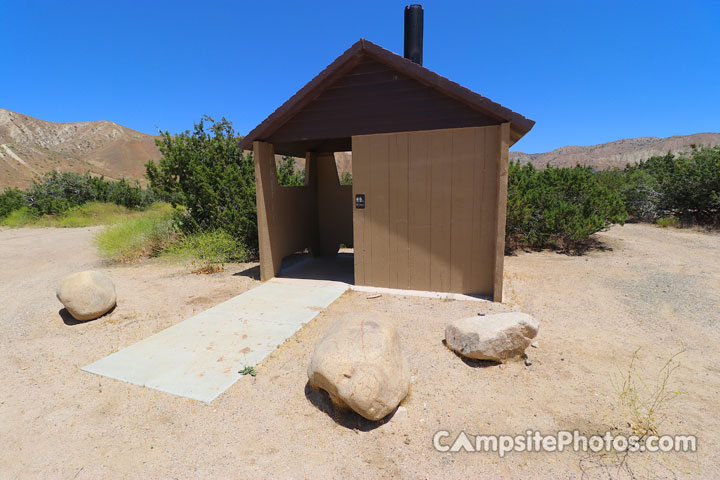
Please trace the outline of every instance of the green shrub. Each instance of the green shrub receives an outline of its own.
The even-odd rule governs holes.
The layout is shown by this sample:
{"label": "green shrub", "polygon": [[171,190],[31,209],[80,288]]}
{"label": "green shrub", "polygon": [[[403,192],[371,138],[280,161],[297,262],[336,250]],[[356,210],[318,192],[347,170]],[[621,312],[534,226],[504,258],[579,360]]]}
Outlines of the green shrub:
{"label": "green shrub", "polygon": [[25,206],[25,197],[22,191],[16,188],[6,188],[0,196],[0,220],[8,216],[11,212]]}
{"label": "green shrub", "polygon": [[105,228],[96,236],[95,241],[101,256],[111,260],[123,262],[132,262],[146,256],[154,256],[165,250],[177,237],[173,217],[174,211],[173,207],[166,203],[161,203],[153,206],[141,214],[118,222]]}
{"label": "green shrub", "polygon": [[650,222],[654,221],[662,214],[661,207],[661,201],[662,197],[657,180],[647,172],[640,170],[632,170],[625,173],[624,182],[619,188],[618,192],[623,200],[627,211],[629,215],[637,219]]}
{"label": "green shrub", "polygon": [[350,186],[353,184],[352,177],[352,173],[350,172],[343,172],[340,177],[340,184],[343,185]]}
{"label": "green shrub", "polygon": [[641,173],[652,178],[652,184],[657,193],[658,198],[655,218],[670,216],[675,216],[688,222],[709,225],[720,225],[720,146],[712,147],[693,148],[690,154],[677,156],[670,154],[660,157],[653,157],[627,169],[628,175]]}
{"label": "green shrub", "polygon": [[520,247],[542,248],[550,246],[554,246],[567,250],[582,248],[592,234],[602,230],[615,223],[623,223],[627,216],[623,203],[618,193],[601,184],[590,167],[558,168],[549,167],[543,170],[537,170],[530,164],[522,166],[512,162],[509,167],[506,233],[506,242],[509,250]]}
{"label": "green shrub", "polygon": [[653,176],[646,172],[629,167],[625,169],[613,169],[595,172],[595,176],[600,184],[619,194],[630,217],[639,220],[653,222],[658,218],[660,196],[657,183]]}
{"label": "green shrub", "polygon": [[296,158],[285,156],[278,164],[277,168],[278,182],[280,186],[303,186],[305,183],[305,169],[297,170],[296,163]]}
{"label": "green shrub", "polygon": [[81,175],[76,173],[51,171],[47,173],[39,180],[34,180],[32,185],[25,194],[25,203],[37,213],[43,215],[58,215],[70,209],[92,201],[113,203],[130,208],[138,208],[147,207],[156,201],[152,192],[142,189],[137,181],[131,183],[124,179],[117,181],[108,181],[101,177],[94,177],[87,173]]}
{"label": "green shrub", "polygon": [[176,217],[183,232],[188,233],[221,230],[233,236],[254,253],[258,247],[254,165],[252,155],[244,155],[237,144],[241,138],[234,133],[231,122],[223,119],[217,122],[206,116],[195,125],[193,132],[187,131],[176,136],[165,131],[157,142],[163,157],[156,163],[151,161],[146,164],[147,174],[152,189],[172,202],[186,207],[187,215]]}
{"label": "green shrub", "polygon": [[98,199],[98,191],[102,179],[92,177],[88,174],[80,175],[74,173],[51,171],[44,175],[41,180],[34,180],[32,185],[28,190],[26,194],[27,205],[39,214],[47,214],[54,215],[59,214],[73,207]]}
{"label": "green shrub", "polygon": [[132,209],[143,208],[151,205],[158,200],[151,190],[144,189],[140,187],[137,181],[130,182],[123,178],[121,180],[112,182],[105,182],[105,190],[101,200],[106,202],[113,203]]}

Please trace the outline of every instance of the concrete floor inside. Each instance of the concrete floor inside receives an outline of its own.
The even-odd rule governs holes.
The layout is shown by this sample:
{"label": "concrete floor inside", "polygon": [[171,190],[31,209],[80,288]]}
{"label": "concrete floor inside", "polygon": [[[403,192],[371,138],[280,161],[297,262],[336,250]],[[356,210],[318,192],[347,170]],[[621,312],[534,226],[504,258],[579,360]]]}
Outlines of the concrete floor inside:
{"label": "concrete floor inside", "polygon": [[292,255],[284,259],[280,272],[278,276],[282,278],[287,278],[321,280],[340,282],[350,285],[354,285],[354,258],[352,249],[342,249],[339,253],[332,257],[314,257],[307,253]]}

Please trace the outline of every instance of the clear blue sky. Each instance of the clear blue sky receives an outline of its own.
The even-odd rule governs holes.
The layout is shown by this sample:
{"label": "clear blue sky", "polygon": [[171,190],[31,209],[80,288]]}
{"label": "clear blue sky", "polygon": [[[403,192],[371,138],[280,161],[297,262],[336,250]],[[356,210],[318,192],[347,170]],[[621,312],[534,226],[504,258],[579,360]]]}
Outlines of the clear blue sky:
{"label": "clear blue sky", "polygon": [[[146,133],[155,133],[155,125],[172,133],[188,129],[204,114],[230,119],[239,133],[248,132],[361,36],[402,55],[404,1],[325,2],[219,1],[66,1],[0,0],[0,107],[52,121],[111,120]],[[665,136],[720,130],[720,2],[716,0],[638,1],[425,1],[425,66],[538,122],[535,127],[514,149],[537,153],[570,144],[586,145],[639,136]]]}

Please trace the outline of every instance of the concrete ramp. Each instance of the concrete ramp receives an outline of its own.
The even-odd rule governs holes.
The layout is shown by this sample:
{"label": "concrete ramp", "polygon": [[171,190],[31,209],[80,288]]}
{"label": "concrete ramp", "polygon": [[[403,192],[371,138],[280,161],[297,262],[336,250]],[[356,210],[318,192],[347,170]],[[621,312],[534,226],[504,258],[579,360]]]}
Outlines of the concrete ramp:
{"label": "concrete ramp", "polygon": [[247,365],[254,366],[345,292],[349,286],[341,282],[288,279],[274,279],[255,288],[84,367],[85,371],[170,393],[210,403],[241,377],[238,372]]}

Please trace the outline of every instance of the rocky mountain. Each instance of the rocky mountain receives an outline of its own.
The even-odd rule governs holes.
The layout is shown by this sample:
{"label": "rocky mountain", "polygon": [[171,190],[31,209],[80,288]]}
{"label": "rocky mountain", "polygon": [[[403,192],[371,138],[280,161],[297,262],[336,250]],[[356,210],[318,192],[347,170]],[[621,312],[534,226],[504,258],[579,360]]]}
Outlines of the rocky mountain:
{"label": "rocky mountain", "polygon": [[113,179],[125,178],[142,179],[145,171],[144,165],[149,159],[160,159],[160,153],[154,142],[155,137],[133,130],[109,121],[62,123],[49,122],[0,108],[0,188],[11,186],[24,188],[30,185],[33,178],[53,169],[81,173],[87,172]]}
{"label": "rocky mountain", "polygon": [[691,135],[675,136],[666,138],[648,137],[642,137],[627,139],[591,146],[565,146],[549,152],[543,153],[530,154],[519,152],[510,152],[510,159],[524,164],[531,163],[540,168],[550,165],[556,167],[571,167],[577,164],[591,166],[601,169],[606,169],[615,167],[624,168],[628,163],[633,164],[653,156],[664,155],[669,152],[676,153],[690,151],[692,145],[699,145],[711,146],[720,145],[720,133],[699,133]]}

